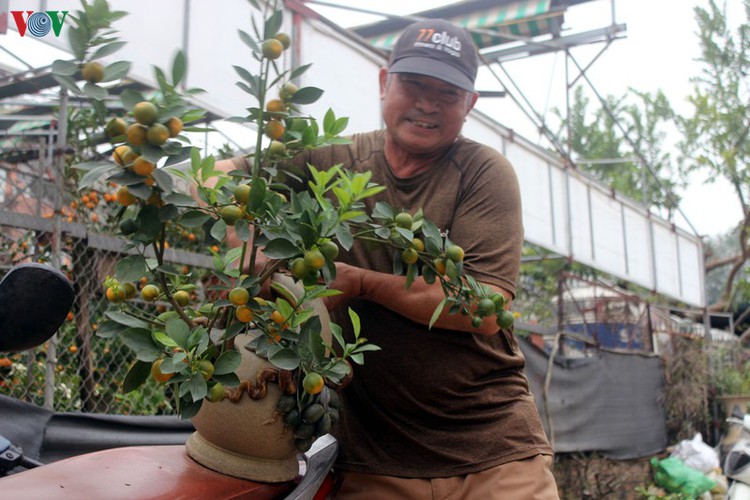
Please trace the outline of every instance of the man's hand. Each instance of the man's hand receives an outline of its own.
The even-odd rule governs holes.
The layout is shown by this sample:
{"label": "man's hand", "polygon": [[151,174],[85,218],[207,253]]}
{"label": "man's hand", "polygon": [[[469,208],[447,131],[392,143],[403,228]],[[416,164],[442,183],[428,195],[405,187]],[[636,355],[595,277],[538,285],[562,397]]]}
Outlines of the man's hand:
{"label": "man's hand", "polygon": [[329,288],[344,292],[339,295],[323,298],[324,302],[329,311],[341,306],[347,299],[359,298],[362,294],[362,278],[363,270],[347,264],[336,262],[336,279],[331,283]]}

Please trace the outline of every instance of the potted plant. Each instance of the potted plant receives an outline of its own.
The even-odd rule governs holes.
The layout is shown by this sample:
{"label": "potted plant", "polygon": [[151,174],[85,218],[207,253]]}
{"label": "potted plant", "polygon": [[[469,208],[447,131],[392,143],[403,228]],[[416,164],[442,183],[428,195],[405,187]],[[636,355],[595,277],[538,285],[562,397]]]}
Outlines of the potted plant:
{"label": "potted plant", "polygon": [[713,379],[713,385],[715,392],[717,401],[722,405],[725,415],[729,416],[735,412],[746,413],[750,410],[750,361],[739,362],[734,361],[730,363],[721,365],[717,371]]}
{"label": "potted plant", "polygon": [[[308,450],[315,438],[329,431],[339,418],[338,391],[352,374],[351,363],[363,364],[365,353],[379,349],[361,336],[356,311],[349,311],[354,337],[345,338],[340,327],[330,322],[320,299],[340,293],[329,286],[336,276],[335,261],[341,248],[347,250],[358,237],[394,248],[394,272],[406,274],[408,287],[415,279],[441,283],[446,296],[433,315],[433,323],[444,309],[472,316],[478,326],[486,316],[497,316],[498,325],[507,328],[514,322],[501,294],[491,292],[463,273],[463,251],[418,212],[412,214],[379,202],[371,215],[365,212],[362,201],[384,189],[371,183],[369,173],[354,173],[336,165],[309,166],[312,178],[307,191],[293,192],[277,179],[284,163],[301,150],[341,143],[347,120],[329,111],[320,123],[302,113],[300,107],[318,100],[323,90],[292,83],[308,68],[279,69],[277,59],[289,45],[289,36],[281,32],[282,11],[271,7],[262,25],[239,35],[257,62],[257,73],[236,66],[240,87],[254,99],[247,116],[233,119],[255,130],[253,153],[249,154],[250,171],[223,172],[215,168],[215,158],[191,147],[182,132],[198,129],[183,125],[204,116],[176,91],[185,74],[186,60],[178,53],[169,74],[155,69],[159,91],[150,97],[128,89],[120,94],[127,116],[102,119],[104,133],[113,147],[111,158],[78,164],[81,190],[101,181],[118,184],[118,231],[126,239],[126,253],[103,286],[111,307],[97,335],[119,336],[134,352],[136,358],[123,383],[123,391],[131,391],[151,379],[163,384],[180,416],[193,419],[197,431],[187,443],[188,453],[202,464],[232,475],[263,481],[286,481],[297,475],[296,453]],[[62,85],[97,102],[107,93],[99,88],[112,65],[99,72],[86,71],[89,80],[81,90],[71,75],[96,63],[96,57],[116,50],[116,38],[100,34],[119,13],[109,13],[104,0],[97,0],[77,15],[71,38],[78,61],[55,64]],[[219,243],[210,250],[212,267],[205,276],[183,272],[167,260],[169,234],[200,228]]]}

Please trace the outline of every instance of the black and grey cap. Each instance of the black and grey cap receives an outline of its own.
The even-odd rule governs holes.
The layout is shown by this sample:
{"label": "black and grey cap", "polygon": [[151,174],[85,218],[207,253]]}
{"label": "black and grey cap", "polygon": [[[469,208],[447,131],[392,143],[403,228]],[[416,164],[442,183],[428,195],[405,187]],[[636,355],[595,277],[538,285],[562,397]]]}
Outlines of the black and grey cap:
{"label": "black and grey cap", "polygon": [[434,77],[468,91],[474,91],[474,84],[478,68],[478,57],[474,44],[466,30],[447,21],[439,19],[428,19],[411,24],[404,30],[395,45],[390,57],[389,73],[412,73]]}

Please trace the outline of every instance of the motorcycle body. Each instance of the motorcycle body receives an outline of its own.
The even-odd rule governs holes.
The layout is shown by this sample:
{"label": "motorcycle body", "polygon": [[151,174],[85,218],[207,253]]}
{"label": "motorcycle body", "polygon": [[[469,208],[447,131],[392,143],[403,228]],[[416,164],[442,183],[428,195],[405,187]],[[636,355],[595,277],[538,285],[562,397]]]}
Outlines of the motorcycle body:
{"label": "motorcycle body", "polygon": [[726,500],[750,500],[750,414],[746,414],[742,419],[731,417],[727,420],[731,423],[742,426],[739,438],[728,452],[724,462],[724,474],[733,481],[727,492]]}

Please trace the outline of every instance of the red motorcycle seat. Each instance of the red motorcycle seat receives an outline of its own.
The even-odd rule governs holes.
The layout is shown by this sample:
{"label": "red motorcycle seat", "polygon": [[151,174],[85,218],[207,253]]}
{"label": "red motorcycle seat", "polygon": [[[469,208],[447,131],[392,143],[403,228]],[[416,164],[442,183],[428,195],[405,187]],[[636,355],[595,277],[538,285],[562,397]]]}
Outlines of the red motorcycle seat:
{"label": "red motorcycle seat", "polygon": [[234,499],[274,499],[283,498],[295,488],[295,482],[277,483],[259,483],[224,475],[204,467],[191,459],[182,445],[165,446],[141,446],[110,449],[73,457],[19,473],[0,479],[0,489],[4,498],[54,498],[60,500],[90,498],[125,499],[199,499],[203,498],[215,500]]}

